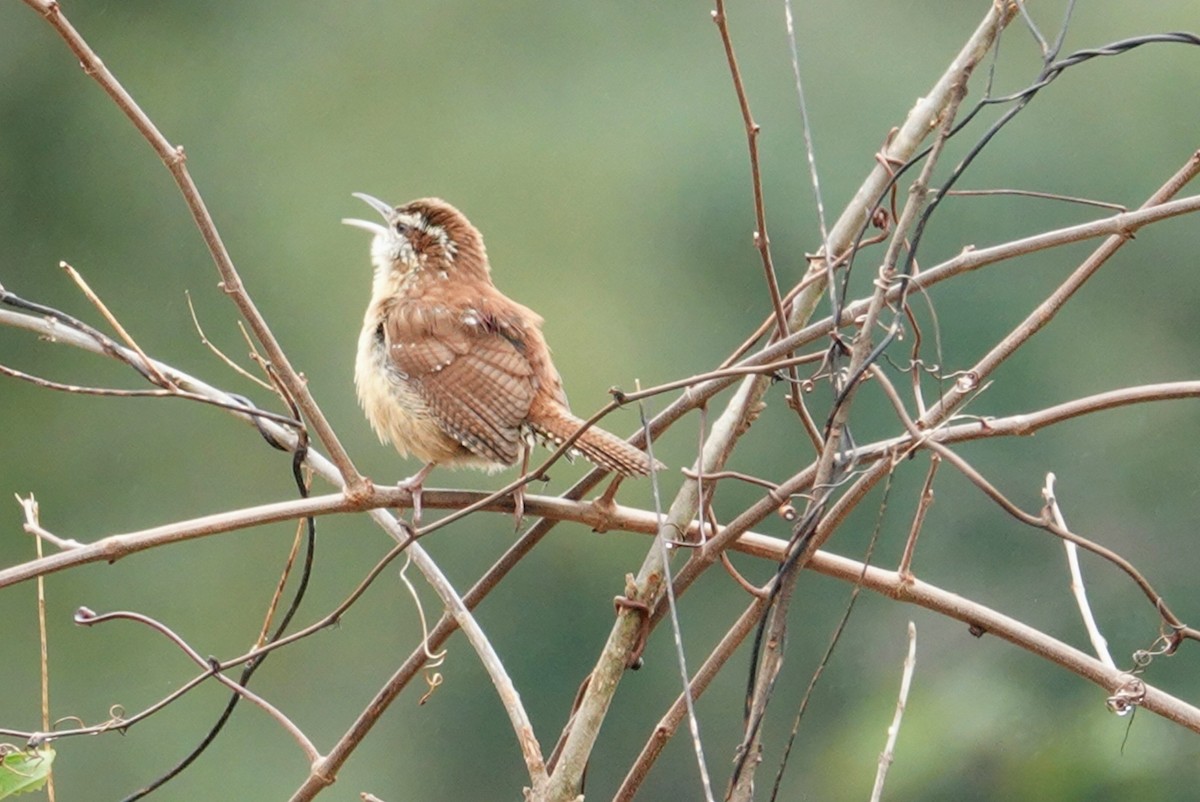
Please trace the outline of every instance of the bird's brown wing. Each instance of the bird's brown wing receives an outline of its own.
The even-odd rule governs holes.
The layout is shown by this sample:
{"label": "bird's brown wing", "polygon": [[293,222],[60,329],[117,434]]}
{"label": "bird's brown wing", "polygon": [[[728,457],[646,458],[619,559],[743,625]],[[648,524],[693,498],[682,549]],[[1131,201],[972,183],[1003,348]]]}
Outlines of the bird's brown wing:
{"label": "bird's brown wing", "polygon": [[513,465],[521,455],[523,429],[538,383],[536,372],[525,354],[527,335],[519,321],[478,308],[484,305],[449,307],[425,303],[396,305],[384,320],[384,336],[392,366],[425,403],[439,426],[474,454],[494,462]]}

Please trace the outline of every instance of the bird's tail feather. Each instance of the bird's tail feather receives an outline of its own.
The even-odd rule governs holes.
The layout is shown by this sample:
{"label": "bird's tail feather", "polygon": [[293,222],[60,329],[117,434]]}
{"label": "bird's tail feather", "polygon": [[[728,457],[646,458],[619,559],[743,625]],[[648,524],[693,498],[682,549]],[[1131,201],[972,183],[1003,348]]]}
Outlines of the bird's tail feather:
{"label": "bird's tail feather", "polygon": [[[598,466],[625,476],[645,476],[651,472],[651,459],[646,453],[607,431],[593,425],[574,441],[573,448]],[[553,414],[542,416],[535,428],[538,434],[559,445],[573,435],[584,425],[584,421],[564,410],[557,411]],[[656,460],[653,466],[654,470],[664,470],[665,466]]]}

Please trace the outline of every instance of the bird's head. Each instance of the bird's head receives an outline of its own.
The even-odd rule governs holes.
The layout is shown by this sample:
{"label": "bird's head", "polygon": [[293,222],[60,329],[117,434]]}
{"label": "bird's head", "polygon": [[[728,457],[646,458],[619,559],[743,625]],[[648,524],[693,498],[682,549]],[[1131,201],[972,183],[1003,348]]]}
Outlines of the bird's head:
{"label": "bird's head", "polygon": [[396,207],[365,193],[353,193],[382,215],[384,223],[350,218],[343,219],[343,223],[374,233],[371,251],[377,277],[404,282],[413,281],[420,277],[432,280],[457,280],[488,279],[489,266],[481,234],[460,211],[445,201],[435,198],[418,199]]}

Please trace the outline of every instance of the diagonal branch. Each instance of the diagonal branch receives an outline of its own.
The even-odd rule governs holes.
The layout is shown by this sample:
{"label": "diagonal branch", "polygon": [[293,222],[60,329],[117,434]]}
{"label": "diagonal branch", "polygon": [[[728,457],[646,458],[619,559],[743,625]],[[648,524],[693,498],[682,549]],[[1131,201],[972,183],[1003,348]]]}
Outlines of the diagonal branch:
{"label": "diagonal branch", "polygon": [[208,210],[186,166],[186,157],[182,147],[172,145],[103,63],[62,12],[57,0],[23,0],[33,9],[43,16],[67,44],[87,75],[97,82],[150,145],[170,172],[180,190],[222,279],[222,288],[231,298],[250,327],[289,392],[295,399],[337,467],[348,492],[352,495],[367,491],[367,481],[360,475],[303,380],[295,370],[246,290]]}

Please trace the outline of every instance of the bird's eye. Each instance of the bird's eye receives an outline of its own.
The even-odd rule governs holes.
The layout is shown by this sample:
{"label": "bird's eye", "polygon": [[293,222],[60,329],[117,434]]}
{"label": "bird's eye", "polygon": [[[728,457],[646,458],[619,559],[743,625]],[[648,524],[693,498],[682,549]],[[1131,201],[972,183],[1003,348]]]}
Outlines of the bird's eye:
{"label": "bird's eye", "polygon": [[391,224],[396,233],[401,236],[408,236],[415,231],[423,230],[425,226],[425,220],[420,216],[405,212],[396,215]]}

